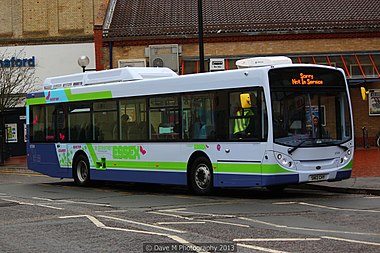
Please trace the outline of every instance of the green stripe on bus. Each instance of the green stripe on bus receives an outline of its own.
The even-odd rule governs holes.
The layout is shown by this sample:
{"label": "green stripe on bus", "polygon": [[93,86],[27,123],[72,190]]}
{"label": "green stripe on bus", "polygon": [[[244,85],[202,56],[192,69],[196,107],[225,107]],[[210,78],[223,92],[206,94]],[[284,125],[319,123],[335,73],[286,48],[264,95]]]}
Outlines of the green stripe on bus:
{"label": "green stripe on bus", "polygon": [[220,173],[224,172],[235,173],[246,173],[267,174],[286,173],[291,173],[293,172],[284,169],[278,165],[274,164],[246,164],[226,163],[220,163],[217,165],[217,169],[216,171]]}
{"label": "green stripe on bus", "polygon": [[262,173],[264,174],[268,174],[285,173],[296,173],[285,169],[279,165],[277,164],[262,164]]}
{"label": "green stripe on bus", "polygon": [[340,169],[341,170],[345,170],[354,168],[353,167],[353,161],[351,160],[346,166]]}
{"label": "green stripe on bus", "polygon": [[157,170],[181,171],[186,171],[187,169],[187,163],[185,162],[150,162],[128,161],[119,161],[107,160],[106,163],[107,168],[116,168],[137,169],[148,170],[152,169]]}
{"label": "green stripe on bus", "polygon": [[70,88],[68,88],[64,89],[69,102],[73,101],[90,100],[99,99],[112,98],[112,92],[110,91],[104,91],[94,92],[79,94],[72,94]]}
{"label": "green stripe on bus", "polygon": [[26,105],[33,105],[42,104],[46,104],[46,98],[44,97],[40,97],[38,98],[28,98],[26,101]]}
{"label": "green stripe on bus", "polygon": [[93,144],[87,143],[86,146],[87,144],[88,151],[91,157],[93,162],[96,163],[97,160],[98,162],[98,159],[95,151],[92,145]]}

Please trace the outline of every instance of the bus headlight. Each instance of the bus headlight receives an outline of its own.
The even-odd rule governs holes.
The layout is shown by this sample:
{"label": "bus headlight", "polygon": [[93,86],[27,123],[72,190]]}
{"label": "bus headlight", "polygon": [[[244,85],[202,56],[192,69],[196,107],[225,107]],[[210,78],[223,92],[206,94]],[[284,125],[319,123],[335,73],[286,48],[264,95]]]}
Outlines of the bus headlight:
{"label": "bus headlight", "polygon": [[294,166],[294,162],[290,157],[280,153],[275,153],[276,161],[277,159],[278,163],[284,167],[288,168],[292,168]]}
{"label": "bus headlight", "polygon": [[343,164],[350,160],[351,158],[352,152],[349,148],[346,152],[343,152],[340,158],[340,163]]}

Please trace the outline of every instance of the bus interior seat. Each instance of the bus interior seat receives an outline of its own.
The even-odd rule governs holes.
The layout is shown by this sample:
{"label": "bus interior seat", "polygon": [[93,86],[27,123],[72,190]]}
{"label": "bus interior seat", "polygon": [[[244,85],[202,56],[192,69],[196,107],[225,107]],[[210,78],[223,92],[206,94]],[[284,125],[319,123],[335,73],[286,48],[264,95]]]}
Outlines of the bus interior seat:
{"label": "bus interior seat", "polygon": [[192,138],[195,139],[201,139],[201,126],[200,122],[197,121],[193,123],[192,128]]}
{"label": "bus interior seat", "polygon": [[115,124],[114,125],[112,133],[112,140],[119,140],[119,126],[117,121],[113,123]]}
{"label": "bus interior seat", "polygon": [[206,124],[202,126],[199,132],[199,134],[198,138],[200,139],[204,139],[213,138],[215,134],[215,127],[212,125]]}
{"label": "bus interior seat", "polygon": [[148,135],[147,130],[147,122],[143,121],[139,123],[139,126],[141,130],[141,138],[144,140],[146,140]]}
{"label": "bus interior seat", "polygon": [[87,128],[86,124],[83,123],[83,125],[82,123],[80,127],[79,125],[77,137],[76,140],[78,141],[85,140],[87,135]]}
{"label": "bus interior seat", "polygon": [[129,140],[140,140],[141,138],[141,128],[139,126],[138,122],[129,122],[128,137]]}

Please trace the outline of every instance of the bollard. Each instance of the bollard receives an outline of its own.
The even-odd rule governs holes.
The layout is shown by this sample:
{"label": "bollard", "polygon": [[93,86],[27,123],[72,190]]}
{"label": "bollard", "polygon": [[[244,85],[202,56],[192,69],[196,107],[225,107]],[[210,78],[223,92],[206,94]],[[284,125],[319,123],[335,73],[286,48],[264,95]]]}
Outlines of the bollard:
{"label": "bollard", "polygon": [[362,130],[362,134],[363,148],[366,148],[365,137],[365,129],[367,128],[363,126],[361,129]]}
{"label": "bollard", "polygon": [[364,126],[360,129],[362,129],[363,141],[363,147],[365,148],[369,148],[368,139],[368,129]]}
{"label": "bollard", "polygon": [[368,132],[368,130],[369,129],[365,128],[365,132],[366,142],[366,146],[364,147],[369,148]]}
{"label": "bollard", "polygon": [[362,127],[363,139],[363,148],[367,148],[368,146],[368,131],[366,127],[364,126]]}

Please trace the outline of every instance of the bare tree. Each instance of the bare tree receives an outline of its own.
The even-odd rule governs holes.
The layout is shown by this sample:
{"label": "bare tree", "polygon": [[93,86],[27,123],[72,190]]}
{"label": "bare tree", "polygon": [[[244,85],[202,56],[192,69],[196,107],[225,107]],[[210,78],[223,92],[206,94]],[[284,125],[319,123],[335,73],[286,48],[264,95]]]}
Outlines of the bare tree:
{"label": "bare tree", "polygon": [[7,50],[0,55],[0,129],[1,133],[0,136],[0,164],[3,164],[4,158],[4,131],[5,123],[4,112],[15,107],[21,107],[25,105],[25,95],[29,92],[35,90],[36,77],[35,76],[35,66],[34,58],[27,59],[23,50],[22,50],[17,53],[10,54]]}
{"label": "bare tree", "polygon": [[13,108],[17,106],[24,106],[25,102],[25,94],[35,89],[35,81],[36,83],[35,70],[33,64],[29,64],[32,59],[26,59],[24,51],[20,51],[19,53],[15,53],[10,57],[6,50],[0,57],[0,113],[1,113],[8,109]]}

